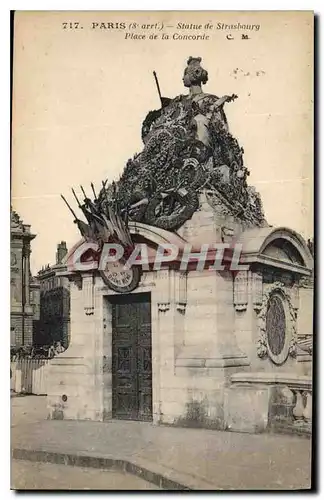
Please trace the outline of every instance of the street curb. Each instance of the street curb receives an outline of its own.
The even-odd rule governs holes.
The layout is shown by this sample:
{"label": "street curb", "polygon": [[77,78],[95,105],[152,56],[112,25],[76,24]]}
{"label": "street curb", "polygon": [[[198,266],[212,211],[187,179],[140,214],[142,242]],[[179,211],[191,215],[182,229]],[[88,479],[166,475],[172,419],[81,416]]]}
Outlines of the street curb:
{"label": "street curb", "polygon": [[136,462],[120,458],[107,457],[88,454],[63,453],[50,451],[14,448],[12,451],[12,459],[25,460],[36,462],[54,463],[56,464],[83,467],[118,470],[132,474],[149,482],[165,490],[216,490],[215,486],[198,478],[193,478],[192,476],[169,469],[161,465],[136,459]]}

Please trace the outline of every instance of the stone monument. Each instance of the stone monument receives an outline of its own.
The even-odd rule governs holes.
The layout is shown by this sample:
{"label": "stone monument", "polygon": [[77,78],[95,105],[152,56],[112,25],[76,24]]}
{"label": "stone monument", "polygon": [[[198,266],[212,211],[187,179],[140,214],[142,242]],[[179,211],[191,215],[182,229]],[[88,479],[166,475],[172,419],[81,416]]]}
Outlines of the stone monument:
{"label": "stone monument", "polygon": [[[201,57],[189,57],[182,81],[190,93],[171,99],[161,97],[162,109],[149,112],[142,125],[143,150],[128,161],[119,180],[109,184],[106,180],[97,196],[92,184],[93,200],[84,193],[83,203],[75,198],[87,222],[82,221],[69,206],[82,236],[65,260],[66,273],[71,283],[71,343],[67,350],[52,361],[48,396],[49,418],[107,420],[114,418],[151,420],[155,423],[236,429],[261,430],[269,425],[266,417],[270,399],[268,387],[275,384],[275,377],[297,373],[296,351],[300,279],[311,275],[312,258],[305,242],[299,234],[286,227],[273,228],[266,222],[259,193],[247,182],[249,172],[244,163],[244,150],[230,132],[224,109],[237,95],[219,97],[203,92],[202,87],[208,80],[208,73],[201,65]],[[122,258],[118,264],[100,270],[100,254],[106,242],[119,242],[128,256],[136,244],[147,247],[148,263],[140,269],[136,259],[131,269],[124,267]],[[158,269],[154,265],[160,245],[179,249],[177,255],[169,256]],[[225,249],[221,267],[213,267],[217,246]],[[236,249],[240,249],[239,267],[233,270],[230,264]],[[77,270],[73,263],[77,254],[89,267]],[[82,254],[84,242],[97,244]],[[183,267],[184,255],[188,265]]]}

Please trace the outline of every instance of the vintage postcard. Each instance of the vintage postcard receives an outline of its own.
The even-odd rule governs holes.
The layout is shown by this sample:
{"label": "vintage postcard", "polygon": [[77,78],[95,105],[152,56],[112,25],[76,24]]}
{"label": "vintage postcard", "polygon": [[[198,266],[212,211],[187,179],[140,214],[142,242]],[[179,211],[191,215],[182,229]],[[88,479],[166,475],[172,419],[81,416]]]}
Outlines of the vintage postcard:
{"label": "vintage postcard", "polygon": [[11,488],[19,490],[296,490],[311,489],[313,308],[314,270],[313,185],[313,159],[314,13],[306,11],[102,12],[19,12],[14,14],[12,114],[11,283]]}

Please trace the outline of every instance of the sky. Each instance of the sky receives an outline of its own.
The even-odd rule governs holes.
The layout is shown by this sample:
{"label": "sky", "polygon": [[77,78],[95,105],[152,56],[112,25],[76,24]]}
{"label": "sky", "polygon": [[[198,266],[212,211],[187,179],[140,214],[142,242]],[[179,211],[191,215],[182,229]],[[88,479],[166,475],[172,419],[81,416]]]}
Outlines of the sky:
{"label": "sky", "polygon": [[[218,96],[235,93],[239,98],[225,107],[230,129],[245,151],[244,160],[251,174],[248,180],[260,192],[268,222],[276,226],[287,226],[299,232],[306,238],[313,235],[313,54],[312,14],[303,12],[151,12],[17,12],[15,23],[13,82],[12,157],[12,205],[36,236],[32,243],[31,268],[34,275],[45,264],[55,262],[56,244],[64,239],[70,248],[80,237],[72,217],[60,196],[61,192],[75,206],[70,187],[80,193],[80,183],[90,195],[90,182],[99,191],[103,179],[113,180],[120,174],[128,159],[142,150],[141,124],[149,110],[160,108],[152,71],[156,70],[163,96],[171,97],[188,93],[181,81],[188,56],[202,56],[202,66],[208,71],[209,79],[203,90]],[[218,24],[260,25],[259,30],[216,29]],[[210,39],[198,40],[180,40],[180,35],[205,34]],[[177,23],[203,25],[195,29],[181,29]],[[241,40],[242,33],[248,33],[249,40]],[[162,33],[169,34],[169,39],[161,39]],[[146,39],[139,39],[133,35],[145,35]],[[206,23],[212,24],[213,28],[204,29]]]}

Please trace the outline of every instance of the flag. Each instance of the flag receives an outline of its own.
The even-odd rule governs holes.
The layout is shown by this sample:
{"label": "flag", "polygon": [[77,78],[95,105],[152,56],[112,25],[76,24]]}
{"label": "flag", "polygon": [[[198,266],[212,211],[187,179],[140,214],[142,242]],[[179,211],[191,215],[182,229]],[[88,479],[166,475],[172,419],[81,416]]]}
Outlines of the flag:
{"label": "flag", "polygon": [[87,241],[91,240],[92,241],[96,241],[97,239],[94,230],[87,224],[81,220],[80,219],[76,219],[75,222],[77,223],[78,227],[79,230],[81,234],[86,240]]}

